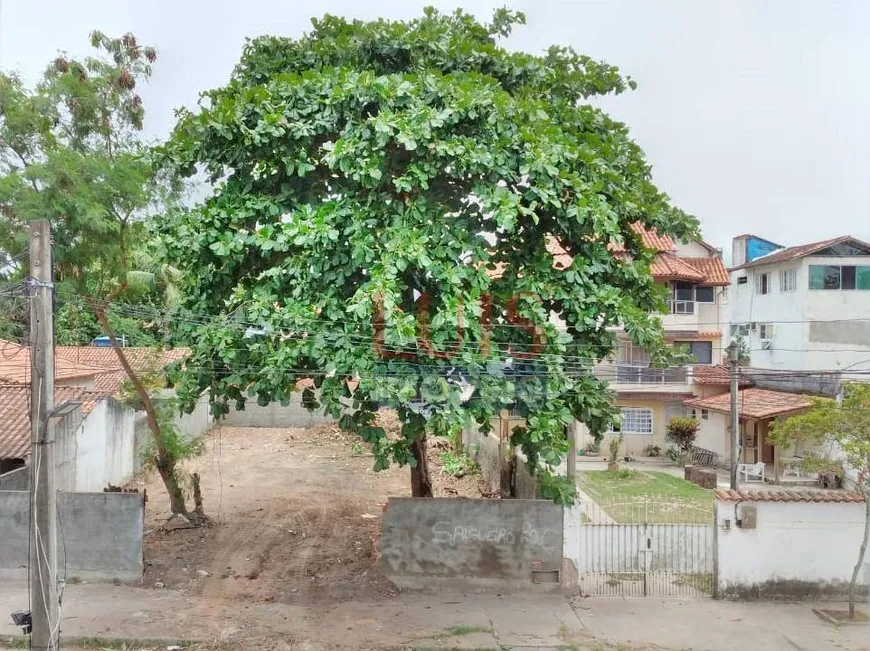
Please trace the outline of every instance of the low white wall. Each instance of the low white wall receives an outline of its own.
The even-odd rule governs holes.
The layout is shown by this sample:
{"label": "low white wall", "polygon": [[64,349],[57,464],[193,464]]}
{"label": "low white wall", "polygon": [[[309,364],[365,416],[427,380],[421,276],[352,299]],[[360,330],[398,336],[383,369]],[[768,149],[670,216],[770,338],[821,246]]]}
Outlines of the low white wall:
{"label": "low white wall", "polygon": [[[762,502],[717,501],[718,546],[718,572],[719,594],[727,598],[803,598],[842,597],[846,592],[858,555],[863,532],[864,503]],[[757,514],[756,529],[736,527],[736,518],[743,518],[742,510],[747,507],[755,507]],[[730,530],[725,530],[725,520],[729,520]],[[866,588],[858,593],[867,596]]]}
{"label": "low white wall", "polygon": [[134,413],[132,409],[111,398],[107,398],[98,402],[94,408],[83,421],[76,438],[75,473],[75,486],[65,490],[81,492],[99,492],[109,484],[119,485],[130,479],[136,471],[134,437]]}
{"label": "low white wall", "polygon": [[335,422],[334,418],[321,412],[310,412],[302,404],[303,391],[299,391],[292,395],[288,405],[283,405],[278,402],[271,403],[265,406],[259,406],[255,399],[247,400],[244,410],[237,410],[232,404],[228,414],[219,421],[219,425],[242,427],[293,428],[304,428],[328,422]]}

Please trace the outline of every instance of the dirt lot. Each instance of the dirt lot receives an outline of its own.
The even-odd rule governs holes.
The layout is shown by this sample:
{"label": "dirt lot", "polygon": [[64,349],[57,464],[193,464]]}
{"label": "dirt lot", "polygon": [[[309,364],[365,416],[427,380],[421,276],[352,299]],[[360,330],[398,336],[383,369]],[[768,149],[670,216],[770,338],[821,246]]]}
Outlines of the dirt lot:
{"label": "dirt lot", "polygon": [[[381,573],[376,565],[375,548],[381,510],[389,496],[409,495],[409,468],[394,468],[378,473],[372,472],[373,459],[355,437],[344,434],[332,425],[306,429],[227,428],[215,429],[207,438],[207,452],[185,468],[200,473],[206,513],[214,519],[214,526],[166,532],[160,528],[169,516],[167,495],[156,473],[141,483],[148,490],[144,585],[180,589],[183,593],[200,595],[206,599],[285,603],[303,606],[322,605],[360,599],[373,600],[391,599],[397,590]],[[430,444],[430,468],[436,495],[481,497],[478,478],[469,476],[458,480],[442,474],[439,447]]]}

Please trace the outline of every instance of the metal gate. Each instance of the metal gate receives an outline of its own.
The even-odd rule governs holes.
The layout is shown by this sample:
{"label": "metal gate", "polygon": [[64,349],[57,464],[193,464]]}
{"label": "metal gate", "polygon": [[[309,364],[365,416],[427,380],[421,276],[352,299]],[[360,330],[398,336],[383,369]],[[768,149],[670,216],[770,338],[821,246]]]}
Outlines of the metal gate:
{"label": "metal gate", "polygon": [[579,573],[582,593],[586,595],[609,596],[712,596],[715,583],[715,537],[713,503],[691,502],[654,498],[641,498],[636,500],[598,503],[586,499],[580,503],[581,528],[580,533]]}

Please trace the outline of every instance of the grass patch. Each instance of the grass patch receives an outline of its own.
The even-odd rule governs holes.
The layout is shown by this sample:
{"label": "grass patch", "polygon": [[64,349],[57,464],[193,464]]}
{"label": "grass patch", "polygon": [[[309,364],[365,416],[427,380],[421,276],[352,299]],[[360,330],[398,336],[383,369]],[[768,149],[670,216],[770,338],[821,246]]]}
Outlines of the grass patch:
{"label": "grass patch", "polygon": [[471,626],[459,625],[445,629],[445,635],[460,636],[478,633],[490,633],[489,629],[477,626]]}
{"label": "grass patch", "polygon": [[633,471],[629,474],[618,471],[586,471],[578,473],[578,485],[585,492],[614,520],[621,523],[643,522],[656,523],[712,523],[713,501],[712,491],[701,488],[685,480],[667,473],[652,471]]}

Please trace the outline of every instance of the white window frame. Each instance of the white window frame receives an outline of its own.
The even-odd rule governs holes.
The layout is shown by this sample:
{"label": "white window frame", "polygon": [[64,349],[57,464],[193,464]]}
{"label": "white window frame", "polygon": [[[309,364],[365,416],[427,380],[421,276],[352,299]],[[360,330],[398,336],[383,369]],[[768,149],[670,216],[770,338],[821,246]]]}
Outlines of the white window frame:
{"label": "white window frame", "polygon": [[758,325],[759,331],[759,336],[760,340],[765,341],[772,341],[775,333],[775,329],[773,324],[768,324],[762,323]]}
{"label": "white window frame", "polygon": [[[772,289],[770,274],[768,271],[764,273],[759,273],[755,275],[755,293],[761,295],[766,295],[771,293]],[[767,292],[763,291],[765,282],[766,277],[766,282]]]}
{"label": "white window frame", "polygon": [[[622,407],[620,424],[618,429],[611,424],[609,428],[609,432],[614,433],[620,433],[630,435],[638,435],[651,436],[654,432],[653,410],[651,408],[637,407]],[[645,426],[648,422],[648,431],[638,429],[637,426],[639,415],[642,419]]]}
{"label": "white window frame", "polygon": [[797,289],[797,268],[780,269],[779,278],[780,292],[786,293],[789,292],[795,292]]}

